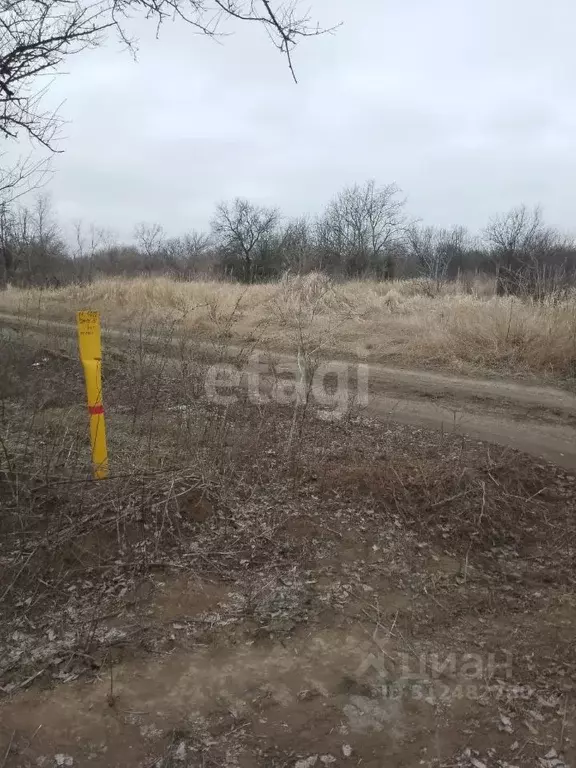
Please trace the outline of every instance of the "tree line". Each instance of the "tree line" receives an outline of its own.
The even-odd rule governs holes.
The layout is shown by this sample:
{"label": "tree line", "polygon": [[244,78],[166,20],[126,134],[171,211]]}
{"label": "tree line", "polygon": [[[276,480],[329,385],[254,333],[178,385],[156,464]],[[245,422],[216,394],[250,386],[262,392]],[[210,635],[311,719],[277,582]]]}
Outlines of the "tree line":
{"label": "tree line", "polygon": [[168,275],[181,280],[217,276],[249,283],[275,279],[287,271],[297,274],[320,270],[340,279],[369,277],[382,280],[421,276],[437,283],[457,277],[481,273],[495,277],[499,294],[524,294],[540,298],[551,293],[559,295],[570,287],[576,274],[576,241],[545,224],[540,208],[531,209],[523,205],[493,217],[479,234],[472,234],[464,227],[439,228],[410,219],[402,193],[396,184],[380,185],[370,181],[345,188],[332,198],[320,215],[286,219],[277,208],[259,205],[243,198],[217,204],[208,232],[191,231],[178,237],[168,237],[159,223],[139,223],[135,228],[132,244],[120,244],[105,230],[75,222],[73,239],[65,239],[47,196],[38,196],[32,206],[0,204],[0,286],[52,286],[74,281],[88,281],[104,276]]}

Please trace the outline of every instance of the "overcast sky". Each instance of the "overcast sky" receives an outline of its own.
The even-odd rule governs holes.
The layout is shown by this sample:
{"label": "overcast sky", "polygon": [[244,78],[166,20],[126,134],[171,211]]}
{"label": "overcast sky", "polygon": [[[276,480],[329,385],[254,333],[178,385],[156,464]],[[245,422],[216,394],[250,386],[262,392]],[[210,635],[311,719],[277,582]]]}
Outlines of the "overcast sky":
{"label": "overcast sky", "polygon": [[521,202],[543,204],[549,222],[575,232],[576,152],[576,2],[569,0],[422,0],[303,0],[324,26],[344,22],[335,35],[302,42],[294,55],[299,84],[293,84],[285,63],[259,27],[239,23],[227,27],[235,33],[220,45],[196,35],[183,23],[165,25],[158,41],[150,24],[137,23],[141,44],[137,63],[115,43],[70,59],[67,74],[55,82],[50,97],[66,120],[64,154],[57,157],[50,190],[61,217],[111,227],[120,237],[129,238],[137,221],[159,221],[170,234],[208,226],[215,201],[241,196],[281,208],[288,215],[319,212],[331,195],[344,185],[374,177],[378,183],[397,182],[406,193],[410,214],[440,225],[460,223],[479,229],[491,214]]}

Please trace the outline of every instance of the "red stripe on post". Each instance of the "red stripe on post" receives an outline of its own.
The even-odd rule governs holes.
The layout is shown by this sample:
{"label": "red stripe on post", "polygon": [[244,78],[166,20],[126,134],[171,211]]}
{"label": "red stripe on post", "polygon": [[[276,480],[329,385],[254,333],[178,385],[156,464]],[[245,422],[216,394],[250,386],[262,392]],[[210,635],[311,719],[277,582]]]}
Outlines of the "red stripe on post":
{"label": "red stripe on post", "polygon": [[103,415],[104,413],[104,409],[102,404],[98,405],[92,406],[88,406],[88,410],[90,415]]}

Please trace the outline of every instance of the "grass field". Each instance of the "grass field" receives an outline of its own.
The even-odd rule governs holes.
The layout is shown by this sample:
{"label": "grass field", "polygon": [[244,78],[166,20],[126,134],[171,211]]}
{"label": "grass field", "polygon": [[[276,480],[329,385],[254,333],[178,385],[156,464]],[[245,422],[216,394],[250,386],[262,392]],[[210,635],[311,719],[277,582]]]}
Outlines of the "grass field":
{"label": "grass field", "polygon": [[179,282],[167,278],[98,280],[88,285],[72,285],[56,289],[8,290],[0,293],[0,311],[73,321],[76,309],[100,309],[105,327],[133,327],[143,322],[148,328],[167,324],[200,340],[219,339],[231,344],[250,344],[279,351],[315,350],[323,355],[419,367],[439,367],[459,372],[488,371],[518,375],[532,374],[562,379],[574,377],[576,370],[576,298],[538,302],[511,297],[495,297],[493,284],[488,279],[446,283],[439,286],[423,280],[380,282],[366,280],[337,283],[318,273],[302,277],[287,276],[278,282],[249,286],[217,281]]}

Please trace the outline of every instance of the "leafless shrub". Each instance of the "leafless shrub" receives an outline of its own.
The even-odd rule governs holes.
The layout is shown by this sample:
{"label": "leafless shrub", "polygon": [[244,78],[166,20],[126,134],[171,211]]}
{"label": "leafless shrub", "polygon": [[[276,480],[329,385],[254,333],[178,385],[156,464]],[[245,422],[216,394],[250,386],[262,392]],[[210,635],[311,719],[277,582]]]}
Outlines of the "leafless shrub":
{"label": "leafless shrub", "polygon": [[409,229],[407,238],[409,250],[409,257],[414,259],[419,266],[421,274],[438,285],[446,279],[450,264],[461,259],[462,255],[466,248],[467,233],[463,227],[454,227],[450,229],[439,229],[432,227],[422,227],[415,225]]}

